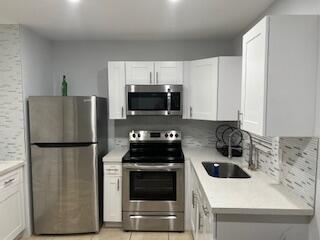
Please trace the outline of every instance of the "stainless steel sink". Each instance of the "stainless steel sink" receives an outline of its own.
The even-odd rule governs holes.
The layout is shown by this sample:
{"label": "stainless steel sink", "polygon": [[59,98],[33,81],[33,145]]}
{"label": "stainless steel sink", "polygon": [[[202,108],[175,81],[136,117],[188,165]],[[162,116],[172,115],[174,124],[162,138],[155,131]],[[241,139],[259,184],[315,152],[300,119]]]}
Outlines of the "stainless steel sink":
{"label": "stainless steel sink", "polygon": [[[202,164],[206,170],[208,174],[209,175],[213,177],[220,178],[250,178],[250,175],[249,175],[237,165],[232,163],[228,163],[210,162],[202,162]],[[216,167],[215,165],[216,163]]]}

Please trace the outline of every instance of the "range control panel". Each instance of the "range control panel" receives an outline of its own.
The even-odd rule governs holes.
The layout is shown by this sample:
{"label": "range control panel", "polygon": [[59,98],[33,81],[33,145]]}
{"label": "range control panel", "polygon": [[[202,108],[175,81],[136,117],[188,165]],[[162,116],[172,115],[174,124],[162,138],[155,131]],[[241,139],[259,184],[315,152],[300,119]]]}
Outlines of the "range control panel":
{"label": "range control panel", "polygon": [[141,130],[135,131],[137,130],[132,130],[129,134],[129,142],[136,142],[145,141],[149,142],[154,141],[165,141],[169,142],[174,141],[181,141],[181,132],[179,131],[174,130],[160,131],[149,131]]}

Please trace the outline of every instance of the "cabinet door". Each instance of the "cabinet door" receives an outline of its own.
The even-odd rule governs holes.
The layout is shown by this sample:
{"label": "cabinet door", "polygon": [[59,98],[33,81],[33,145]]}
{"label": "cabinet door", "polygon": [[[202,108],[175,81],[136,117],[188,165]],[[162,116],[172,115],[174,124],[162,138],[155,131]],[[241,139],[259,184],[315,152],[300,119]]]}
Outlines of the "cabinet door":
{"label": "cabinet door", "polygon": [[129,61],[131,62],[126,62],[126,84],[139,85],[145,85],[154,84],[154,62],[133,61]]}
{"label": "cabinet door", "polygon": [[125,63],[123,62],[108,62],[108,86],[109,114],[109,118],[112,119],[125,119],[126,117],[125,86]]}
{"label": "cabinet door", "polygon": [[206,240],[205,229],[205,214],[204,212],[202,198],[200,190],[198,189],[197,193],[198,199],[198,206],[197,204],[198,210],[198,216],[197,233],[197,240]]}
{"label": "cabinet door", "polygon": [[183,62],[173,61],[163,61],[161,62],[155,62],[155,84],[182,84],[183,82]]}
{"label": "cabinet door", "polygon": [[204,234],[203,240],[216,240],[216,228],[215,215],[211,213],[208,208],[204,210],[204,224],[203,222],[204,228]]}
{"label": "cabinet door", "polygon": [[268,33],[268,18],[266,18],[260,22],[243,37],[243,55],[242,88],[241,97],[242,95],[241,104],[242,104],[241,109],[243,115],[242,124],[243,124],[242,128],[255,134],[264,135],[265,127],[266,104],[267,68]]}
{"label": "cabinet door", "polygon": [[12,187],[8,187],[8,189],[0,193],[0,222],[1,220],[0,229],[0,239],[7,240],[12,240],[16,238],[23,230],[25,226],[24,217],[24,211],[22,186],[23,185],[19,184]]}
{"label": "cabinet door", "polygon": [[122,220],[122,211],[121,204],[122,206],[122,201],[121,190],[122,192],[121,183],[121,177],[115,177],[105,176],[104,183],[104,221],[107,222],[121,222]]}
{"label": "cabinet door", "polygon": [[190,108],[190,119],[207,120],[217,120],[217,102],[218,80],[218,58],[211,58],[209,59],[198,60],[190,62]]}
{"label": "cabinet door", "polygon": [[241,68],[242,64],[241,57],[227,56],[229,57],[219,57],[219,73],[218,96],[218,110],[217,121],[238,121],[238,111],[240,111],[241,93]]}

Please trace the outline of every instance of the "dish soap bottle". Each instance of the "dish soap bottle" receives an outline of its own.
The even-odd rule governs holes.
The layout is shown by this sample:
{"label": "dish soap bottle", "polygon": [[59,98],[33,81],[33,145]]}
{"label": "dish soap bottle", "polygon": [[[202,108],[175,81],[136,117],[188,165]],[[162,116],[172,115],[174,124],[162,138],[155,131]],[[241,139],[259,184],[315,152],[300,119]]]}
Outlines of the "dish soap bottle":
{"label": "dish soap bottle", "polygon": [[66,76],[64,75],[63,74],[63,79],[61,87],[62,95],[63,96],[67,96],[67,91],[68,85],[66,80]]}

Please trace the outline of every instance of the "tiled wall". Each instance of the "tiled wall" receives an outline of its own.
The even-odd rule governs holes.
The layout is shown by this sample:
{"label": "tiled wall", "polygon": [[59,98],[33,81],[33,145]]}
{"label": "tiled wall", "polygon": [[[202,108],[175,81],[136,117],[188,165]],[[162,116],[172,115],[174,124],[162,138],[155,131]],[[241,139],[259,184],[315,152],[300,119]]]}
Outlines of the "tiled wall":
{"label": "tiled wall", "polygon": [[280,179],[283,184],[295,192],[310,206],[314,206],[315,187],[316,181],[316,170],[318,154],[318,146],[319,138],[280,138],[280,148],[282,151],[282,162],[281,175]]}
{"label": "tiled wall", "polygon": [[[318,155],[318,150],[319,138],[271,138],[266,141],[254,141],[258,149],[256,150],[258,154],[254,154],[253,156],[258,158],[259,168],[276,181],[286,186],[286,187],[294,192],[304,201],[310,206],[314,206],[315,187],[316,179],[316,170]],[[248,151],[246,146],[245,157],[246,161],[248,158]]]}
{"label": "tiled wall", "polygon": [[[215,148],[215,141],[216,143],[215,133],[216,127],[225,122],[200,121],[188,120],[184,120],[179,117],[136,117],[138,116],[131,118],[130,117],[126,120],[120,120],[115,122],[115,146],[128,146],[128,135],[129,131],[133,130],[159,130],[168,129],[181,130],[183,138],[182,144],[185,146],[206,147]],[[231,122],[230,122],[227,124],[236,124]]]}
{"label": "tiled wall", "polygon": [[23,91],[21,71],[21,56],[19,26],[17,25],[0,25],[0,137],[0,160],[25,160],[24,128],[23,113]]}

